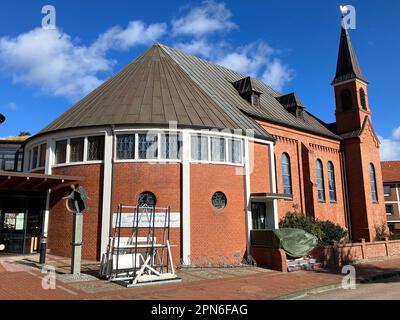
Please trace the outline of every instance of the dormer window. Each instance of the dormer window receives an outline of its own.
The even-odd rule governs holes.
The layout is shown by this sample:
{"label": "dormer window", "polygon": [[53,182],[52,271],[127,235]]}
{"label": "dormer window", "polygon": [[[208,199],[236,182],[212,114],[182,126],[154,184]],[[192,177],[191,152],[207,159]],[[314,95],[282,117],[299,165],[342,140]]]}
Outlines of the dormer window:
{"label": "dormer window", "polygon": [[291,94],[284,95],[276,98],[281,105],[290,113],[297,118],[303,119],[304,115],[304,111],[305,107],[304,106],[300,100],[296,95],[295,93],[289,93]]}
{"label": "dormer window", "polygon": [[260,89],[259,90],[256,81],[250,77],[247,77],[232,83],[233,85],[242,97],[242,98],[246,100],[252,105],[257,107],[260,106],[260,96],[262,93]]}
{"label": "dormer window", "polygon": [[260,96],[257,94],[253,93],[251,96],[251,103],[252,105],[257,107],[260,106]]}

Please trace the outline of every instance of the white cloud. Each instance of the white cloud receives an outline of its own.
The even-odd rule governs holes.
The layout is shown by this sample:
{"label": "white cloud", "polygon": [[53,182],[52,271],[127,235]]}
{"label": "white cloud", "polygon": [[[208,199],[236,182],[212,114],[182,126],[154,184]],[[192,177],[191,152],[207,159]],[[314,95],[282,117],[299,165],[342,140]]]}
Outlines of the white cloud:
{"label": "white cloud", "polygon": [[396,127],[398,128],[394,128],[392,132],[393,139],[394,138],[400,140],[400,127]]}
{"label": "white cloud", "polygon": [[400,160],[400,127],[393,129],[391,138],[384,138],[380,136],[378,137],[381,143],[380,150],[380,152],[381,160],[386,161],[396,160]]}
{"label": "white cloud", "polygon": [[201,37],[212,33],[224,31],[228,31],[232,29],[237,28],[236,24],[231,21],[232,14],[230,10],[226,8],[225,3],[219,3],[211,0],[209,1],[203,1],[201,5],[190,9],[185,16],[172,20],[173,33],[175,36],[180,35],[187,35],[197,37]]}
{"label": "white cloud", "polygon": [[0,70],[5,74],[10,75],[15,83],[20,83],[32,86],[38,86],[44,93],[56,96],[62,96],[74,100],[78,99],[100,85],[103,81],[98,74],[111,71],[115,61],[106,58],[107,51],[111,49],[126,50],[138,44],[148,44],[157,40],[165,31],[166,26],[162,24],[157,24],[146,26],[141,21],[134,21],[129,23],[126,29],[119,27],[112,27],[102,34],[98,38],[91,46],[78,45],[69,35],[59,30],[49,30],[38,28],[14,37],[0,37]]}
{"label": "white cloud", "polygon": [[277,52],[266,43],[262,41],[256,42],[240,48],[233,52],[227,54],[223,57],[219,58],[216,62],[221,65],[239,72],[247,74],[252,76],[258,78],[275,89],[276,90],[281,91],[286,84],[293,78],[294,71],[286,65],[282,63],[280,59],[276,57]]}
{"label": "white cloud", "polygon": [[183,13],[171,22],[171,28],[165,23],[145,24],[141,21],[130,21],[125,28],[115,25],[99,35],[92,43],[85,45],[79,43],[66,33],[59,30],[47,30],[39,28],[21,34],[15,37],[0,37],[0,71],[3,75],[12,78],[13,82],[36,87],[44,94],[65,97],[73,101],[77,100],[101,84],[106,73],[111,73],[116,62],[107,56],[111,50],[126,51],[138,45],[150,45],[160,39],[175,41],[173,46],[184,51],[197,55],[235,70],[259,78],[279,91],[293,78],[293,71],[279,59],[279,53],[263,41],[256,42],[236,48],[225,40],[225,33],[238,27],[231,19],[232,14],[225,4],[210,0],[205,0],[197,7],[186,9]]}
{"label": "white cloud", "polygon": [[161,37],[166,33],[167,27],[165,23],[152,24],[147,27],[142,21],[131,21],[125,29],[124,29],[119,26],[114,26],[99,36],[92,46],[93,49],[105,52],[110,49],[125,51],[137,45],[147,45],[151,44]]}
{"label": "white cloud", "polygon": [[192,41],[188,42],[179,42],[174,44],[174,47],[179,50],[195,55],[200,56],[204,58],[210,58],[212,54],[215,54],[216,45],[208,42],[207,40],[203,39],[195,40],[194,38]]}
{"label": "white cloud", "polygon": [[7,105],[8,109],[12,110],[10,111],[14,111],[18,110],[18,107],[16,103],[14,102],[9,102]]}

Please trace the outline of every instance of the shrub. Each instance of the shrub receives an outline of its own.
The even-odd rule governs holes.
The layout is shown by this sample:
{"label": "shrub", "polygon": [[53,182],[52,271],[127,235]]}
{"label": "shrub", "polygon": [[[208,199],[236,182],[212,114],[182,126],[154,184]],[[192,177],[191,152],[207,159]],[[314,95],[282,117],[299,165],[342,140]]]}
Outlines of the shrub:
{"label": "shrub", "polygon": [[321,242],[324,236],[323,232],[318,224],[313,218],[304,215],[300,213],[292,212],[288,212],[283,219],[279,223],[280,228],[296,228],[301,229],[317,237],[319,243]]}
{"label": "shrub", "polygon": [[324,221],[317,221],[324,235],[322,239],[322,243],[326,244],[332,241],[336,241],[339,242],[344,239],[347,235],[347,230],[346,230],[339,225],[332,222],[328,220]]}
{"label": "shrub", "polygon": [[380,226],[375,225],[375,241],[381,241],[385,240],[385,238],[390,236],[389,232],[387,231],[387,227],[385,223]]}
{"label": "shrub", "polygon": [[301,229],[317,237],[319,244],[322,245],[327,244],[332,241],[341,242],[347,235],[347,230],[343,228],[339,225],[332,222],[328,220],[324,221],[319,220],[294,211],[296,212],[288,212],[283,219],[280,220],[279,226],[282,228],[296,228]]}

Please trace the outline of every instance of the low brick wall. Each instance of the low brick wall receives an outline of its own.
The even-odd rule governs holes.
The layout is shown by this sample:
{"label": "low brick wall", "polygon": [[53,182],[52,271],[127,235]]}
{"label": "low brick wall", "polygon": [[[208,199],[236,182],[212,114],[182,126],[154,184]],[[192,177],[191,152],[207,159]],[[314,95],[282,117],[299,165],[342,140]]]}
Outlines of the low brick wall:
{"label": "low brick wall", "polygon": [[311,255],[324,265],[329,266],[340,266],[344,264],[362,260],[400,255],[400,240],[390,240],[371,242],[366,242],[363,238],[357,243],[346,244],[340,245],[334,244],[326,246],[321,246],[314,249],[311,254]]}
{"label": "low brick wall", "polygon": [[257,266],[279,271],[283,272],[287,272],[287,263],[286,254],[284,250],[280,249],[269,248],[260,246],[252,246],[250,251],[251,255],[256,262]]}

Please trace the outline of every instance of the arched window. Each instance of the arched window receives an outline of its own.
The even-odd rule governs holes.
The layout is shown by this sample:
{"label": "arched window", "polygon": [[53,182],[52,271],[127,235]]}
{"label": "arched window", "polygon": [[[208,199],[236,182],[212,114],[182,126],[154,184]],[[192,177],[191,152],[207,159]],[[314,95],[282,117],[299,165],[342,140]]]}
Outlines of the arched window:
{"label": "arched window", "polygon": [[319,201],[325,201],[325,193],[324,182],[323,169],[323,165],[320,159],[318,159],[316,163],[317,182],[318,198]]}
{"label": "arched window", "polygon": [[142,192],[139,196],[138,200],[139,206],[152,207],[156,205],[157,201],[157,199],[153,192],[145,191],[147,192]]}
{"label": "arched window", "polygon": [[282,172],[283,186],[283,190],[284,194],[291,195],[292,195],[291,179],[291,175],[290,160],[289,156],[287,153],[283,153],[282,156],[281,163],[282,161]]}
{"label": "arched window", "polygon": [[361,105],[364,110],[367,110],[366,99],[365,92],[363,88],[360,88],[359,93],[360,97],[360,101]]}
{"label": "arched window", "polygon": [[334,172],[334,166],[332,162],[330,160],[328,163],[328,180],[329,190],[330,200],[331,202],[335,202],[337,200],[336,197],[335,177]]}
{"label": "arched window", "polygon": [[344,89],[343,91],[342,89],[341,95],[342,107],[342,111],[347,111],[352,109],[352,96],[350,90],[346,89]]}
{"label": "arched window", "polygon": [[370,176],[371,191],[372,201],[374,202],[378,202],[377,190],[376,177],[374,165],[371,162],[369,166]]}

